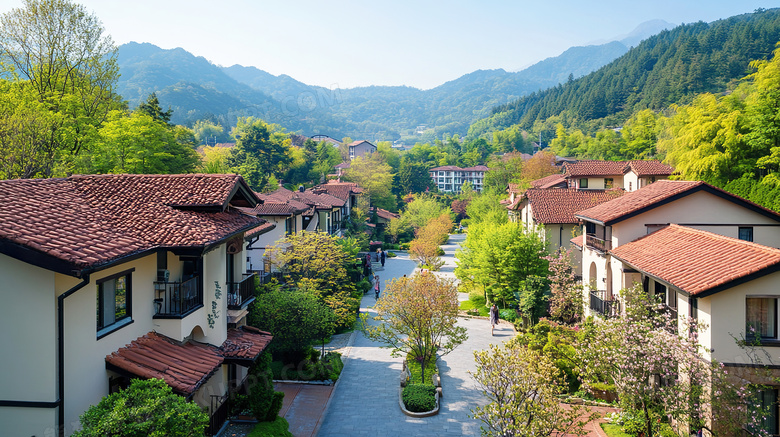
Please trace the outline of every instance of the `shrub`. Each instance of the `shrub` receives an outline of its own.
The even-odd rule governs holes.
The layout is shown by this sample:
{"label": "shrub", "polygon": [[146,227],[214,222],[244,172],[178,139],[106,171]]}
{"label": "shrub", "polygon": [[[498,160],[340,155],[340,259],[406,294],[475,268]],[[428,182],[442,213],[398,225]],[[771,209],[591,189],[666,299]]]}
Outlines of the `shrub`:
{"label": "shrub", "polygon": [[252,380],[249,389],[249,403],[253,414],[258,421],[273,421],[281,409],[284,393],[274,391],[272,379],[273,375],[270,368],[271,360],[271,355],[267,352],[263,352],[257,360],[252,366],[249,371]]}
{"label": "shrub", "polygon": [[307,359],[296,363],[285,363],[281,361],[275,361],[270,365],[274,379],[307,381],[314,380],[337,380],[343,368],[343,364],[340,354],[336,352],[329,352],[320,360]]}
{"label": "shrub", "polygon": [[394,252],[387,252],[386,256],[389,258],[393,258],[397,256]]}
{"label": "shrub", "polygon": [[408,242],[404,242],[406,243],[401,243],[399,246],[399,250],[408,251],[410,247],[410,243]]}
{"label": "shrub", "polygon": [[289,430],[289,424],[285,418],[279,416],[273,421],[258,423],[248,435],[248,437],[293,437],[293,434]]}
{"label": "shrub", "polygon": [[371,287],[371,283],[367,280],[369,279],[363,278],[365,279],[360,280],[356,285],[357,290],[359,290],[361,294],[365,294]]}
{"label": "shrub", "polygon": [[413,384],[409,384],[403,389],[402,398],[406,409],[412,412],[425,412],[433,410],[436,406],[435,395],[436,389],[433,385]]}
{"label": "shrub", "polygon": [[499,310],[499,318],[510,322],[514,322],[517,318],[517,314],[516,310],[512,309],[503,309]]}
{"label": "shrub", "polygon": [[426,379],[424,382],[422,379],[422,370],[421,363],[410,355],[407,355],[407,364],[410,374],[410,382],[425,385],[433,385],[432,380],[433,374],[438,373],[435,359],[427,360],[425,373]]}
{"label": "shrub", "polygon": [[469,301],[473,303],[474,303],[475,306],[486,306],[486,301],[485,297],[483,293],[478,291],[472,291],[470,292],[469,293]]}
{"label": "shrub", "polygon": [[160,379],[150,379],[146,380],[134,379],[127,389],[106,396],[96,405],[90,407],[80,418],[82,429],[72,435],[82,437],[95,437],[108,435],[125,436],[145,435],[187,437],[203,436],[205,428],[209,420],[207,413],[194,403],[186,401],[184,397],[174,394],[170,386]]}

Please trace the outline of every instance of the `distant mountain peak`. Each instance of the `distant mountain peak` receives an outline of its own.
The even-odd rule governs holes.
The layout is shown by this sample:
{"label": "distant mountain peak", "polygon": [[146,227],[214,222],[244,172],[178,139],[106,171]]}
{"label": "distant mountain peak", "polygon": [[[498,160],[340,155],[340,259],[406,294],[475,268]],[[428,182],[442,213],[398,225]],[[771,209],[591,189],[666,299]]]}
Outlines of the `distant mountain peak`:
{"label": "distant mountain peak", "polygon": [[630,32],[626,34],[622,34],[608,39],[593,41],[586,45],[599,45],[615,41],[620,42],[628,47],[636,46],[640,42],[664,30],[672,29],[678,25],[659,19],[653,19],[639,24]]}

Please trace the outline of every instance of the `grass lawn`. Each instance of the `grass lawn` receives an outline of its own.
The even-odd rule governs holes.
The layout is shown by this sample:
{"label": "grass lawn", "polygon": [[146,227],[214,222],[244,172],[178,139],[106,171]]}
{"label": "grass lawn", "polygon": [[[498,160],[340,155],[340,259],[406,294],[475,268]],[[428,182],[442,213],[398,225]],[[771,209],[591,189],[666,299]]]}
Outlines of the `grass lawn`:
{"label": "grass lawn", "polygon": [[462,301],[460,304],[460,310],[465,311],[476,309],[479,311],[479,315],[485,317],[489,317],[489,309],[483,305],[478,305],[473,302],[469,300],[470,301]]}
{"label": "grass lawn", "polygon": [[623,431],[621,426],[615,424],[605,423],[600,425],[607,436],[612,437],[633,437]]}

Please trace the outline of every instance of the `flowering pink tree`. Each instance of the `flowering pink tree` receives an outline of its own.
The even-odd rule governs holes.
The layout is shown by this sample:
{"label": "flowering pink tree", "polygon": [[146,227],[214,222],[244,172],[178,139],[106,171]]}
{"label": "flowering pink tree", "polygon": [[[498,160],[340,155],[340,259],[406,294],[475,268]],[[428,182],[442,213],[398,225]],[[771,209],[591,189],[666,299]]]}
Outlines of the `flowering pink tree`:
{"label": "flowering pink tree", "polygon": [[551,317],[562,322],[570,324],[577,322],[581,317],[584,311],[583,307],[582,286],[576,279],[574,273],[571,249],[566,250],[561,248],[552,255],[545,257],[549,264],[549,270],[548,279],[550,283],[551,296],[549,301],[550,305],[549,313]]}
{"label": "flowering pink tree", "polygon": [[661,308],[638,286],[620,292],[625,297],[626,317],[605,320],[593,325],[590,334],[578,346],[580,360],[584,363],[581,375],[587,381],[613,383],[623,410],[641,418],[645,436],[652,437],[658,430],[653,425],[660,421],[681,424],[713,431],[713,410],[717,420],[718,435],[738,435],[744,425],[758,424],[763,417],[748,408],[749,392],[744,382],[729,378],[723,367],[702,358],[696,333],[704,327],[692,321],[679,321]]}

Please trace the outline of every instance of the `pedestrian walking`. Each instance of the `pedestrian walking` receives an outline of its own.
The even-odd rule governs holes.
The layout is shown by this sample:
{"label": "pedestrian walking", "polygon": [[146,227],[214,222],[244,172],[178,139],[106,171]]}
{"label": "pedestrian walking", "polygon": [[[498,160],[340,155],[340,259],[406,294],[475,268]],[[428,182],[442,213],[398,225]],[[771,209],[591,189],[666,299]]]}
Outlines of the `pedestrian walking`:
{"label": "pedestrian walking", "polygon": [[380,253],[380,256],[381,266],[384,267],[386,258],[386,254],[384,250],[382,249]]}
{"label": "pedestrian walking", "polygon": [[379,277],[380,276],[376,275],[374,277],[375,284],[374,285],[375,294],[375,298],[378,299],[380,292]]}
{"label": "pedestrian walking", "polygon": [[499,318],[499,312],[497,307],[494,302],[490,309],[490,315],[491,331],[491,335],[494,335],[494,329],[497,324],[498,324]]}

